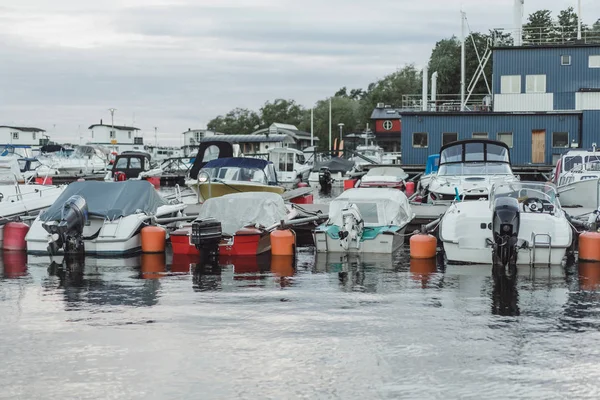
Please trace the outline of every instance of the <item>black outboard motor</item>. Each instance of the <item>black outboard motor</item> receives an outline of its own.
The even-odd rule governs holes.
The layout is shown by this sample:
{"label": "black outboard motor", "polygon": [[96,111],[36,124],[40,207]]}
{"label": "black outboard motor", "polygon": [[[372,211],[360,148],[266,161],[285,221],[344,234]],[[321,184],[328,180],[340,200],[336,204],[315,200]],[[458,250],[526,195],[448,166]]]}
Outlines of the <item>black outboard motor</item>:
{"label": "black outboard motor", "polygon": [[492,224],[493,240],[493,263],[494,267],[516,266],[518,245],[518,235],[520,223],[520,217],[519,204],[517,199],[509,197],[504,197],[496,199],[494,205]]}
{"label": "black outboard motor", "polygon": [[201,259],[201,264],[210,263],[212,258],[218,258],[218,247],[222,237],[222,227],[220,222],[213,218],[198,218],[192,222],[192,231],[190,241],[200,251]]}
{"label": "black outboard motor", "polygon": [[83,231],[88,219],[88,207],[85,199],[78,195],[74,195],[64,203],[60,222],[52,221],[48,221],[41,226],[51,235],[51,240],[49,244],[48,249],[51,255],[57,254],[59,249],[63,249],[65,253],[84,253]]}
{"label": "black outboard motor", "polygon": [[321,188],[326,189],[331,188],[331,187],[333,180],[331,176],[331,173],[328,167],[321,167],[319,171],[319,183],[321,187]]}

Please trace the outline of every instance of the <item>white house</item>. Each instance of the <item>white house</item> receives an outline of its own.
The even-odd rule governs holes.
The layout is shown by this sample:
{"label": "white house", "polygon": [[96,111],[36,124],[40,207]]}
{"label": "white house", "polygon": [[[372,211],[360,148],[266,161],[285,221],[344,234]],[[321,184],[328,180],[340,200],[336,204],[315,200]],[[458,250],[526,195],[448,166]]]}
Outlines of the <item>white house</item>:
{"label": "white house", "polygon": [[31,127],[0,126],[0,144],[4,144],[21,145],[37,147],[37,146],[41,146],[46,143],[47,139],[44,134],[45,130],[37,128]]}
{"label": "white house", "polygon": [[89,127],[90,135],[87,143],[100,145],[104,146],[115,152],[120,153],[124,151],[144,151],[143,137],[138,135],[139,128],[133,127],[114,125],[109,125],[103,124],[101,119],[100,124],[94,124]]}
{"label": "white house", "polygon": [[[312,145],[311,142],[311,134],[300,130],[294,125],[279,123],[273,123],[267,128],[260,129],[252,133],[254,135],[263,135],[267,134],[272,135],[286,135],[292,138],[294,143],[289,146],[294,147],[300,150],[302,150]],[[313,138],[314,145],[318,145],[319,138],[315,136]]]}
{"label": "white house", "polygon": [[183,152],[185,157],[191,157],[195,156],[200,143],[204,138],[217,135],[225,135],[222,133],[208,130],[196,129],[188,129],[188,131],[182,133],[184,137]]}
{"label": "white house", "polygon": [[266,155],[270,149],[278,147],[292,147],[295,145],[295,141],[291,136],[283,134],[253,134],[249,135],[215,135],[205,136],[200,142],[224,141],[240,145],[241,152],[245,155]]}

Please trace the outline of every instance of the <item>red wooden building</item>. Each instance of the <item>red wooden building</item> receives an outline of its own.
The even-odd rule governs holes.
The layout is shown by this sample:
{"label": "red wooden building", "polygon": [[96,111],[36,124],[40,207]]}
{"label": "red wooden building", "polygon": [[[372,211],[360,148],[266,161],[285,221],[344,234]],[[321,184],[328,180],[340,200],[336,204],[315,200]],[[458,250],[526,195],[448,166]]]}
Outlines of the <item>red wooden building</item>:
{"label": "red wooden building", "polygon": [[376,108],[372,111],[371,119],[374,125],[373,133],[375,134],[377,144],[383,148],[387,152],[400,152],[401,134],[401,121],[400,110],[383,104],[384,103],[378,103]]}

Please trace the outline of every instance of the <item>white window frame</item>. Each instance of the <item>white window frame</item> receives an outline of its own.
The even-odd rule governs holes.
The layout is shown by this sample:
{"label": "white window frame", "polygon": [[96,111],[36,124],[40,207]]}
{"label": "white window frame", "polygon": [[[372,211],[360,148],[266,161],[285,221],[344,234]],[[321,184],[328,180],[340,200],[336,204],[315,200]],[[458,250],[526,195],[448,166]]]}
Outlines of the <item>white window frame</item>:
{"label": "white window frame", "polygon": [[[497,140],[505,144],[510,148],[513,148],[514,142],[513,143],[514,137],[513,132],[498,132],[497,135]],[[510,135],[510,145],[509,145],[501,139],[501,135]]]}
{"label": "white window frame", "polygon": [[15,140],[19,140],[19,132],[12,132],[12,139]]}
{"label": "white window frame", "polygon": [[501,94],[521,94],[521,75],[501,75]]}
{"label": "white window frame", "polygon": [[526,93],[546,93],[546,74],[540,74],[538,75],[526,75]]}
{"label": "white window frame", "polygon": [[[415,148],[428,148],[429,146],[429,137],[428,132],[413,132],[412,135],[412,147]],[[416,133],[417,134],[425,134],[427,139],[426,142],[426,146],[419,146],[421,145],[415,146],[415,141],[414,141]]]}
{"label": "white window frame", "polygon": [[[551,147],[554,148],[569,148],[570,144],[570,137],[569,132],[562,131],[560,132],[552,132],[551,143]],[[554,145],[555,141],[555,135],[557,134],[567,134],[567,141],[566,146],[556,146]]]}
{"label": "white window frame", "polygon": [[[571,64],[572,59],[571,55],[566,55],[566,54],[560,56],[561,64],[563,66],[570,66]],[[565,61],[566,60],[568,61]]]}
{"label": "white window frame", "polygon": [[588,65],[589,63],[589,68],[600,68],[600,55],[590,55],[589,58]]}
{"label": "white window frame", "polygon": [[[472,134],[472,138],[475,139],[489,139],[489,133],[487,132],[473,132]],[[486,136],[483,136],[484,135]]]}
{"label": "white window frame", "polygon": [[114,130],[110,130],[109,133],[109,138],[111,139],[115,139],[116,137],[116,131]]}

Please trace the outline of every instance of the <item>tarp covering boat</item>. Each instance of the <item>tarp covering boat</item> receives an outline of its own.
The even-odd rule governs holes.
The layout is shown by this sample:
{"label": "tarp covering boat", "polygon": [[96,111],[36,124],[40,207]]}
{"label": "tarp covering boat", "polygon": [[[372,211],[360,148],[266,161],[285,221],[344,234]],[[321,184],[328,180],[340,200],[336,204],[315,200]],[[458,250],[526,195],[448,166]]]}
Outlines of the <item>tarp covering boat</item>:
{"label": "tarp covering boat", "polygon": [[108,182],[92,181],[74,182],[69,185],[49,209],[39,217],[43,221],[60,221],[64,203],[72,196],[77,195],[82,196],[87,202],[89,214],[113,219],[138,213],[155,214],[159,207],[168,203],[157,193],[152,184],[147,181],[128,180],[121,182]]}
{"label": "tarp covering boat", "polygon": [[374,180],[397,181],[404,180],[408,178],[408,174],[401,168],[397,167],[376,167],[368,170],[367,174],[361,179],[364,181]]}
{"label": "tarp covering boat", "polygon": [[343,226],[344,223],[342,214],[342,210],[350,204],[356,204],[362,216],[365,226],[384,226],[388,225],[403,226],[412,220],[413,214],[408,199],[402,191],[390,188],[355,188],[346,191],[330,203],[328,225],[332,225]]}
{"label": "tarp covering boat", "polygon": [[355,162],[341,158],[337,157],[331,159],[317,164],[313,169],[313,171],[319,171],[323,167],[328,167],[331,173],[335,173],[339,172],[343,174],[344,173],[349,171],[355,166]]}
{"label": "tarp covering boat", "polygon": [[245,226],[252,224],[257,224],[266,227],[273,225],[286,218],[287,211],[283,199],[280,194],[265,192],[241,192],[208,199],[202,206],[199,213],[199,218],[212,217],[221,222],[222,226],[222,232],[226,234],[232,235],[237,231]]}

